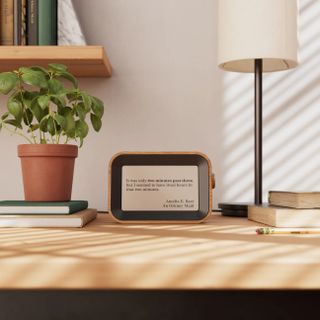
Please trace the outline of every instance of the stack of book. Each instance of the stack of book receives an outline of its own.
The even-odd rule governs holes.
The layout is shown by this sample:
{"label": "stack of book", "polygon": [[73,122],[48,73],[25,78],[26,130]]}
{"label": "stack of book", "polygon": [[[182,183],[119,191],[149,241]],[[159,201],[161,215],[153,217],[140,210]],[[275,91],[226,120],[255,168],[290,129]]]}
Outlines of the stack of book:
{"label": "stack of book", "polygon": [[249,206],[248,211],[248,219],[254,221],[259,222],[273,227],[296,228],[309,228],[320,227],[320,192],[299,192],[277,191],[269,191],[269,203],[261,206]]}
{"label": "stack of book", "polygon": [[0,36],[1,45],[57,45],[57,0],[0,0],[1,23],[0,28]]}
{"label": "stack of book", "polygon": [[71,0],[42,0],[0,0],[0,44],[3,45],[64,45],[85,45],[85,40]]}
{"label": "stack of book", "polygon": [[88,208],[88,201],[49,202],[38,202],[16,201],[0,201],[0,227],[82,227],[97,217],[97,210]]}

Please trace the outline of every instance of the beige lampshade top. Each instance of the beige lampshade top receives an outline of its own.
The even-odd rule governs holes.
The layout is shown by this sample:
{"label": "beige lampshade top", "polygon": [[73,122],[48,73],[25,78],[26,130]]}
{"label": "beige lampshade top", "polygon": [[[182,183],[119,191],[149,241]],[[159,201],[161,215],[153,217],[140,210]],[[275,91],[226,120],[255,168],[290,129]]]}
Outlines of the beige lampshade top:
{"label": "beige lampshade top", "polygon": [[298,33],[297,29],[298,11],[297,0],[219,0],[218,47],[218,63],[219,67],[228,71],[245,72],[254,72],[254,59],[263,59],[263,72],[270,72],[290,69],[296,67],[298,63]]}

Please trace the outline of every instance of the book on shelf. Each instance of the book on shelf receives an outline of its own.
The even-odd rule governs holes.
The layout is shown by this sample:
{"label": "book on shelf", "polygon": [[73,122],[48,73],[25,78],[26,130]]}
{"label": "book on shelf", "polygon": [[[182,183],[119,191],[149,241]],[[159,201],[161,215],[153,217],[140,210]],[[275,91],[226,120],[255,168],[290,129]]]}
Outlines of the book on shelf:
{"label": "book on shelf", "polygon": [[13,28],[14,12],[14,7],[13,0],[0,0],[0,20],[1,18],[0,25],[0,44],[9,46],[14,44],[13,34],[14,34]]}
{"label": "book on shelf", "polygon": [[22,18],[21,9],[21,0],[13,0],[13,10],[14,8],[13,15],[13,41],[14,45],[20,45],[21,43],[21,22]]}
{"label": "book on shelf", "polygon": [[13,215],[0,215],[0,227],[23,227],[27,228],[32,227],[62,227],[60,228],[69,227],[77,227],[79,228],[84,226],[93,220],[97,217],[97,209],[86,209],[72,214],[64,215],[43,215],[39,214],[33,215],[19,215],[21,214]]}
{"label": "book on shelf", "polygon": [[88,208],[88,201],[82,200],[76,200],[64,202],[34,202],[9,200],[7,201],[0,201],[0,214],[35,214],[33,215],[40,214],[71,214]]}
{"label": "book on shelf", "polygon": [[294,228],[305,228],[320,227],[320,209],[299,209],[283,207],[279,207],[267,205],[263,205],[259,206],[248,206],[248,219],[257,222],[271,226],[275,227]]}
{"label": "book on shelf", "polygon": [[21,34],[20,39],[20,45],[27,45],[27,0],[21,0],[20,8],[21,12],[21,18],[20,16],[21,21],[20,30]]}
{"label": "book on shelf", "polygon": [[38,0],[38,45],[57,45],[57,0]]}
{"label": "book on shelf", "polygon": [[28,45],[38,45],[38,0],[28,0],[27,7],[27,41]]}
{"label": "book on shelf", "polygon": [[26,45],[26,10],[27,0],[0,0],[0,18],[1,16],[0,31],[1,35],[0,40],[1,45]]}
{"label": "book on shelf", "polygon": [[320,208],[320,192],[301,192],[279,191],[269,191],[269,202],[271,205],[295,208],[307,209],[308,208]]}
{"label": "book on shelf", "polygon": [[72,0],[0,0],[0,44],[5,45],[85,45],[86,43]]}

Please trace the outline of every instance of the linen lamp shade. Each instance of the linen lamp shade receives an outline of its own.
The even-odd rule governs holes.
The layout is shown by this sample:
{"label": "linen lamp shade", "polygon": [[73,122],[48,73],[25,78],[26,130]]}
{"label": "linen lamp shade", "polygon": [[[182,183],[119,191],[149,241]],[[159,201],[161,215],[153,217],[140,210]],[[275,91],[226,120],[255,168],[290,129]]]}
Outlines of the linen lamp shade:
{"label": "linen lamp shade", "polygon": [[263,59],[263,68],[262,72],[270,72],[290,69],[296,67],[298,63],[298,59],[297,55],[298,49],[297,23],[298,7],[296,0],[220,0],[219,5],[218,42],[219,40],[218,57],[218,66],[226,71],[245,72],[255,72],[254,59]]}

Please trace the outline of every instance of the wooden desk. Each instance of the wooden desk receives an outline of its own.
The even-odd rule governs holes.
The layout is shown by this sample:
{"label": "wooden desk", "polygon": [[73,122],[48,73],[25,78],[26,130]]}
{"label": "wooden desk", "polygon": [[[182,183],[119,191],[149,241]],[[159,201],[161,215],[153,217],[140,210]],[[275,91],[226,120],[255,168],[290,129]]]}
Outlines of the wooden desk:
{"label": "wooden desk", "polygon": [[107,214],[99,214],[98,219],[83,229],[0,229],[0,289],[129,289],[265,289],[280,289],[320,288],[320,235],[304,235],[260,236],[254,235],[257,224],[242,218],[228,218],[215,215],[207,223],[197,225],[121,225],[113,222]]}

